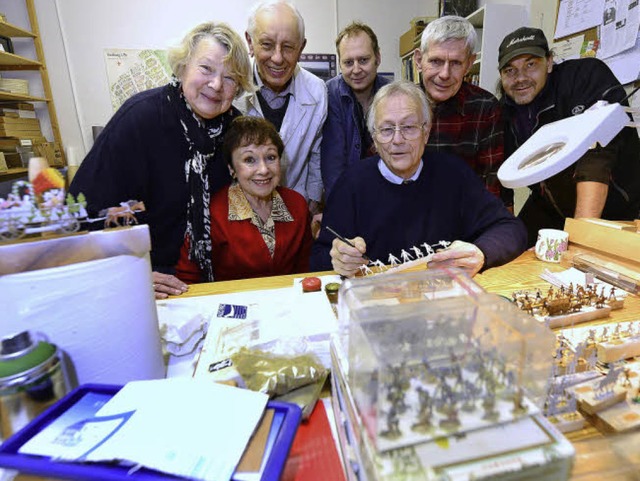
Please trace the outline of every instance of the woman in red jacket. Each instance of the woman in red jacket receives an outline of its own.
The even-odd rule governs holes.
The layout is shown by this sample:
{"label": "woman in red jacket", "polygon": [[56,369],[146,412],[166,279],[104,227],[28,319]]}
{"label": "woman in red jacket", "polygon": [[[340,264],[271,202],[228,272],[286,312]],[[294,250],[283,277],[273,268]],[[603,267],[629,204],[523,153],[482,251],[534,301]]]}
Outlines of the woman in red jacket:
{"label": "woman in red jacket", "polygon": [[[234,182],[216,193],[210,200],[212,260],[215,280],[231,280],[307,272],[312,239],[310,228],[309,210],[303,196],[293,190],[279,186],[281,175],[280,159],[284,149],[283,142],[272,124],[265,119],[253,117],[239,117],[234,120],[226,134],[223,145],[223,156],[227,160]],[[180,259],[176,267],[177,277],[188,283],[209,282],[214,278],[204,278],[204,270],[193,260],[189,258],[189,239],[182,247]]]}

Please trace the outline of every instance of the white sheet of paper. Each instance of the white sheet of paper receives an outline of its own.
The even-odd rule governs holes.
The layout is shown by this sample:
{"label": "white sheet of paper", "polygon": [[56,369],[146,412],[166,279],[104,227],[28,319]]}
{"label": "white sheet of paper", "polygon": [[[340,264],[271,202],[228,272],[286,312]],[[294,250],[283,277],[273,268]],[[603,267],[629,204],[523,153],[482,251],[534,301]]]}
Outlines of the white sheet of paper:
{"label": "white sheet of paper", "polygon": [[[611,3],[617,8],[613,8],[611,17],[605,14],[605,18],[600,30],[600,44],[597,53],[597,58],[605,59],[629,49],[635,45],[640,23],[640,8],[637,0],[619,0]],[[610,5],[607,1],[607,6],[606,8]]]}
{"label": "white sheet of paper", "polygon": [[[617,78],[622,85],[632,82],[640,77],[640,32],[639,30],[634,47],[604,60]],[[630,100],[632,104],[636,99],[640,98],[638,95],[633,95]],[[636,115],[636,121],[638,121],[638,117]]]}
{"label": "white sheet of paper", "polygon": [[555,39],[564,37],[587,29],[601,24],[603,20],[603,13],[605,6],[605,0],[560,0],[556,29],[554,37]]}
{"label": "white sheet of paper", "polygon": [[580,58],[581,49],[584,41],[584,35],[580,35],[555,43],[553,46],[554,56],[554,60],[564,60]]}
{"label": "white sheet of paper", "polygon": [[87,456],[87,460],[98,461],[121,459],[172,474],[205,480],[221,480],[230,479],[262,415],[268,399],[264,394],[195,379],[177,378],[171,379],[130,382],[109,402],[98,411],[98,417],[136,410],[132,417],[109,439]]}

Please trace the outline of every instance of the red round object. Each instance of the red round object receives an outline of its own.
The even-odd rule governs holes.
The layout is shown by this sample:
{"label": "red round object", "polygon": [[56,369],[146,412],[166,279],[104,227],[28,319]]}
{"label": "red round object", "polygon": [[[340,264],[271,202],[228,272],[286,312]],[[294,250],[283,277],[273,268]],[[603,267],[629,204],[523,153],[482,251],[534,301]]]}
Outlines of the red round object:
{"label": "red round object", "polygon": [[321,281],[318,277],[305,277],[302,281],[302,286],[303,292],[313,292],[320,291],[322,286]]}

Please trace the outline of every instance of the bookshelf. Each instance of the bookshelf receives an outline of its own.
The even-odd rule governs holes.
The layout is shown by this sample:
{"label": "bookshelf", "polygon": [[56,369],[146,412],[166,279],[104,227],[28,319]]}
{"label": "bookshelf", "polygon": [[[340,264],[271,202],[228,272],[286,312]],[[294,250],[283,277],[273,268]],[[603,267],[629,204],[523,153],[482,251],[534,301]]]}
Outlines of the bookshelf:
{"label": "bookshelf", "polygon": [[[18,156],[14,156],[7,145],[13,143],[25,145],[31,142],[38,155],[47,157],[51,166],[64,166],[64,153],[44,55],[35,8],[34,0],[0,1],[0,10],[7,15],[6,21],[0,20],[0,35],[12,39],[14,52],[0,51],[0,73],[3,79],[16,78],[28,81],[29,93],[22,93],[0,90],[0,108],[17,111],[18,119],[11,117],[14,124],[13,136],[9,134],[9,128],[0,138],[5,145],[2,150],[10,154],[7,162],[9,169],[5,171],[0,171],[0,181],[10,180],[26,172]],[[15,122],[26,121],[34,116],[37,120],[32,123],[39,126],[25,133],[16,132]],[[13,16],[19,17],[18,13],[28,18],[28,25],[18,25]],[[43,127],[46,134],[41,133]],[[27,118],[23,118],[23,111]]]}
{"label": "bookshelf", "polygon": [[495,94],[499,79],[498,64],[498,48],[504,37],[509,33],[519,27],[527,24],[527,16],[524,6],[520,5],[501,3],[489,3],[481,7],[466,17],[474,27],[478,36],[477,57],[469,73],[477,79],[477,85],[490,92]]}
{"label": "bookshelf", "polygon": [[[488,91],[495,94],[499,75],[497,68],[498,62],[498,48],[505,35],[520,26],[527,24],[527,16],[524,6],[515,4],[501,3],[490,3],[481,7],[466,17],[475,28],[478,35],[477,57],[468,75],[473,82]],[[412,23],[412,28],[400,37],[401,78],[413,81],[415,83],[420,83],[420,76],[413,62],[413,50],[420,47],[421,28],[418,34]],[[413,32],[413,43],[409,45],[408,40]],[[429,22],[426,21],[422,28]]]}

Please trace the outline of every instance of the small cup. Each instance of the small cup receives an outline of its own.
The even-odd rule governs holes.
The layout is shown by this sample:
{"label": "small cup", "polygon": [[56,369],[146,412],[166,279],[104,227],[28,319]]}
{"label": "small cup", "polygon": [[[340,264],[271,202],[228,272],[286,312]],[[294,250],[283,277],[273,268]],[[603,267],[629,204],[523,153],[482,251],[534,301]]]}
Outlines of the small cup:
{"label": "small cup", "polygon": [[540,229],[538,233],[538,238],[535,247],[535,253],[537,258],[543,261],[556,263],[560,262],[562,254],[566,252],[568,248],[568,244],[569,234],[565,231],[553,229]]}

